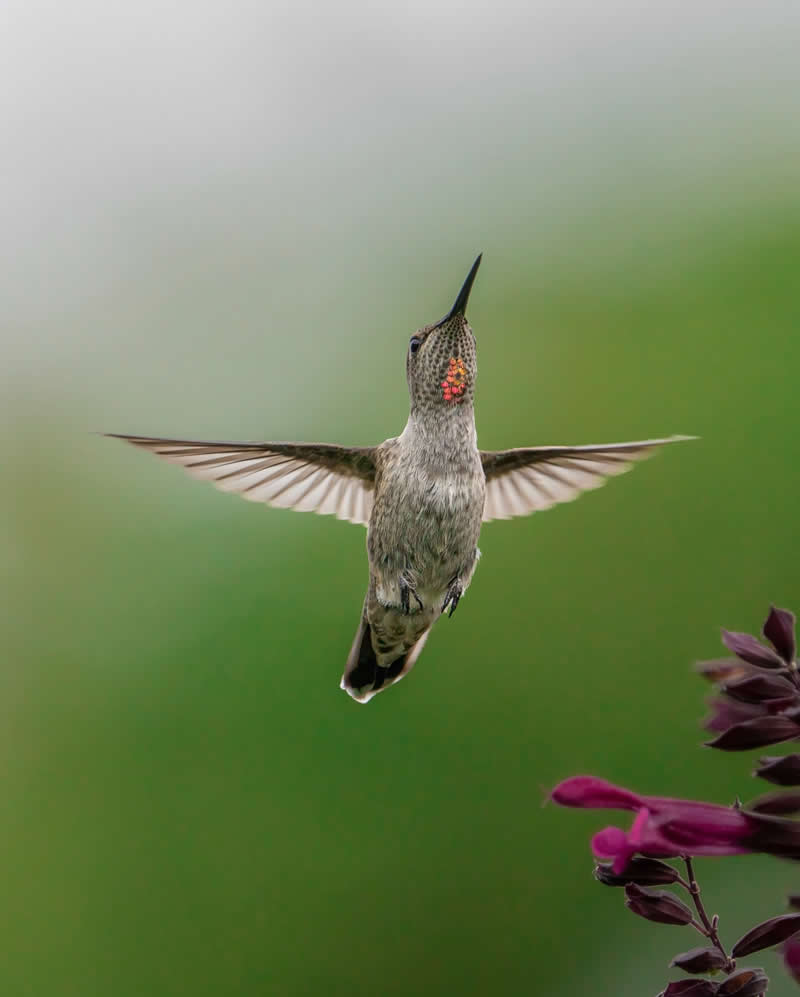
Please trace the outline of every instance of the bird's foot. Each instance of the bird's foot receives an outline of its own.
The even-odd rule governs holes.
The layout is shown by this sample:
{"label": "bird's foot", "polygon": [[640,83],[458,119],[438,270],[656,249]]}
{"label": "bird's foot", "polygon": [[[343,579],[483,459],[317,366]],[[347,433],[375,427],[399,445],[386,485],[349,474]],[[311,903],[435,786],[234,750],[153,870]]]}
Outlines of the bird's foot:
{"label": "bird's foot", "polygon": [[400,582],[401,607],[404,614],[409,615],[411,611],[410,608],[410,597],[413,596],[420,610],[424,609],[423,604],[416,591],[405,579],[401,577]]}
{"label": "bird's foot", "polygon": [[443,613],[450,607],[449,617],[452,617],[463,593],[463,589],[459,578],[455,577],[451,582],[446,593],[444,601],[440,611]]}

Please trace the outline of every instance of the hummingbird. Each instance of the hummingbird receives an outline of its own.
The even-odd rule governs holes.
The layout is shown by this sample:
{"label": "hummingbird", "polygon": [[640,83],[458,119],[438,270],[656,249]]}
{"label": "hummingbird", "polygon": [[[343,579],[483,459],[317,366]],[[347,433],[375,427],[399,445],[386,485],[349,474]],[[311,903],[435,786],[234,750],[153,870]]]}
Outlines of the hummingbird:
{"label": "hummingbird", "polygon": [[401,434],[371,448],[296,442],[216,442],[111,434],[183,468],[192,476],[249,500],[283,508],[329,514],[367,527],[368,583],[360,619],[340,684],[353,699],[363,704],[410,673],[437,619],[448,611],[451,618],[468,588],[480,555],[477,544],[482,523],[542,511],[597,487],[666,444],[695,437],[681,436],[615,444],[529,447],[495,451],[478,450],[473,404],[477,373],[476,337],[465,316],[468,300],[483,254],[476,258],[449,312],[437,322],[420,328],[409,340],[405,360],[410,402],[409,418]]}

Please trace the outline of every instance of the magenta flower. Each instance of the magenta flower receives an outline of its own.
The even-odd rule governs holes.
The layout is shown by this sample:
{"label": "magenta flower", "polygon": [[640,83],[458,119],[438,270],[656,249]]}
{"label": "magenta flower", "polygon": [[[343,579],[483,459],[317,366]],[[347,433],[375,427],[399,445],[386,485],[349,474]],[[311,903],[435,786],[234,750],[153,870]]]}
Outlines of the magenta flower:
{"label": "magenta flower", "polygon": [[[634,815],[628,829],[610,825],[592,836],[591,849],[598,861],[593,876],[607,887],[622,887],[627,910],[648,921],[673,926],[689,926],[704,938],[704,945],[677,954],[669,964],[693,976],[724,974],[724,979],[682,979],[669,982],[658,997],[764,997],[769,981],[762,969],[737,967],[737,961],[754,953],[780,946],[788,973],[800,984],[800,894],[790,897],[790,906],[799,912],[774,916],[751,927],[728,949],[721,938],[718,916],[707,911],[695,873],[694,857],[764,853],[800,861],[800,781],[800,752],[761,758],[753,774],[787,790],[772,791],[743,806],[738,802],[731,806],[677,798],[643,795],[591,775],[565,779],[550,793],[554,802],[567,807],[626,810]],[[773,607],[762,629],[763,641],[747,634],[722,630],[722,640],[733,657],[700,663],[699,670],[719,690],[705,725],[717,735],[709,746],[728,751],[740,751],[800,739],[800,674],[793,612]],[[686,873],[680,873],[674,859],[680,859]],[[652,889],[659,884],[673,889]]]}
{"label": "magenta flower", "polygon": [[594,855],[599,859],[612,862],[612,873],[621,876],[634,854],[655,858],[732,855],[753,852],[767,852],[800,859],[800,824],[792,820],[750,812],[744,809],[696,801],[641,795],[592,776],[578,776],[563,781],[552,791],[551,798],[560,805],[583,808],[631,810],[636,814],[630,829],[626,831],[617,827],[608,827],[593,836],[591,845]]}

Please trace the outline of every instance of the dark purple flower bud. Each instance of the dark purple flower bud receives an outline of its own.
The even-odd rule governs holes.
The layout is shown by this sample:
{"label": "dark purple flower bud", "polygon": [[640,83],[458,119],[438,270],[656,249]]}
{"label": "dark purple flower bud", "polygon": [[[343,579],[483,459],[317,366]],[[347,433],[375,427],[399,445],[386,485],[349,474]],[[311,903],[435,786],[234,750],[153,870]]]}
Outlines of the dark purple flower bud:
{"label": "dark purple flower bud", "polygon": [[800,894],[790,894],[787,898],[787,905],[791,908],[796,910],[800,910]]}
{"label": "dark purple flower bud", "polygon": [[763,635],[771,642],[782,659],[788,664],[793,661],[796,653],[795,638],[795,615],[790,611],[783,609],[779,609],[773,606],[763,628]]}
{"label": "dark purple flower bud", "polygon": [[757,718],[736,724],[725,731],[712,741],[706,742],[707,746],[725,750],[747,750],[793,739],[800,736],[800,726],[784,714],[777,714]]}
{"label": "dark purple flower bud", "polygon": [[728,681],[722,686],[722,691],[732,698],[743,702],[756,704],[771,700],[785,700],[789,706],[797,699],[798,691],[792,682],[777,673],[761,672],[755,672],[743,677]]}
{"label": "dark purple flower bud", "polygon": [[787,816],[800,812],[800,789],[789,791],[778,791],[766,794],[749,803],[745,809],[749,812],[780,816]]}
{"label": "dark purple flower bud", "polygon": [[756,667],[771,669],[784,667],[784,660],[773,650],[764,646],[755,638],[748,634],[736,632],[732,632],[722,629],[722,641],[731,652],[744,661]]}
{"label": "dark purple flower bud", "polygon": [[669,892],[648,890],[631,883],[625,887],[625,905],[634,913],[646,919],[660,923],[680,925],[685,925],[693,922],[693,916],[690,909]]}
{"label": "dark purple flower bud", "polygon": [[761,758],[758,765],[753,774],[774,784],[784,786],[800,785],[800,754],[789,754],[784,756],[774,756]]}
{"label": "dark purple flower bud", "polygon": [[665,863],[654,859],[642,858],[631,858],[621,875],[615,874],[611,866],[604,864],[598,864],[594,870],[594,877],[604,885],[618,887],[633,883],[642,886],[667,885],[676,882],[679,877],[677,870]]}
{"label": "dark purple flower bud", "polygon": [[727,963],[726,957],[716,948],[697,947],[675,956],[670,965],[677,967],[689,973],[707,973],[722,969]]}
{"label": "dark purple flower bud", "polygon": [[722,732],[737,724],[766,715],[767,711],[763,706],[738,702],[726,696],[714,697],[710,702],[711,713],[704,721],[704,728],[714,732]]}
{"label": "dark purple flower bud", "polygon": [[782,947],[781,952],[786,969],[796,982],[800,984],[800,939],[796,936],[787,940]]}
{"label": "dark purple flower bud", "polygon": [[657,996],[659,997],[713,997],[717,994],[718,984],[712,982],[707,980],[699,980],[686,979],[672,982]]}
{"label": "dark purple flower bud", "polygon": [[769,983],[768,978],[761,968],[739,970],[719,984],[716,992],[719,997],[759,997],[766,992]]}
{"label": "dark purple flower bud", "polygon": [[732,681],[753,674],[756,669],[737,658],[726,658],[697,662],[694,669],[703,677],[712,682]]}
{"label": "dark purple flower bud", "polygon": [[779,944],[800,931],[800,913],[781,915],[767,920],[751,929],[734,944],[732,951],[732,957],[738,958]]}

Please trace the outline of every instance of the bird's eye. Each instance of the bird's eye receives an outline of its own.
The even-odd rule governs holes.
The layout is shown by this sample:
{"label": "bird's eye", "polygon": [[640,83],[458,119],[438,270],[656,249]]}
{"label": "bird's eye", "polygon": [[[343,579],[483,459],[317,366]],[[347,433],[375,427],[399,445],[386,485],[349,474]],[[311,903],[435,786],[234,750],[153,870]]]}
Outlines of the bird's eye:
{"label": "bird's eye", "polygon": [[409,348],[412,355],[417,353],[419,349],[422,344],[422,340],[416,336],[411,338]]}

